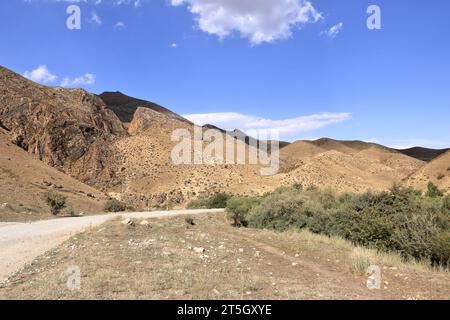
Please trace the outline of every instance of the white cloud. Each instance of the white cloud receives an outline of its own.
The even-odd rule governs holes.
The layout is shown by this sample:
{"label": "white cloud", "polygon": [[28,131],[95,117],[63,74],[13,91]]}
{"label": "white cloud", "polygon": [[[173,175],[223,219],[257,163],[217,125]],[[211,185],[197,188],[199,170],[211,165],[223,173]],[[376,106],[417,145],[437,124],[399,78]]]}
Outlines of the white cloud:
{"label": "white cloud", "polygon": [[102,22],[101,18],[97,15],[95,11],[91,13],[91,17],[90,21],[95,23],[99,25],[103,24],[102,23]]}
{"label": "white cloud", "polygon": [[95,83],[95,75],[94,75],[90,73],[86,73],[85,75],[78,77],[72,79],[68,77],[64,78],[61,83],[61,86],[65,87],[70,86],[79,86],[94,85]]}
{"label": "white cloud", "polygon": [[40,65],[35,69],[31,71],[27,71],[22,75],[25,77],[35,82],[44,83],[42,84],[50,83],[56,81],[58,77],[50,72],[47,67],[46,65]]}
{"label": "white cloud", "polygon": [[294,136],[300,133],[312,131],[324,127],[351,119],[351,113],[322,113],[281,120],[266,119],[259,117],[231,112],[225,112],[223,113],[189,114],[182,116],[199,125],[211,124],[227,130],[239,129],[245,132],[253,130],[277,130],[281,136]]}
{"label": "white cloud", "polygon": [[325,35],[329,37],[330,38],[335,38],[340,32],[343,28],[343,22],[341,22],[333,26],[328,30],[327,31],[323,31],[322,30],[321,35]]}
{"label": "white cloud", "polygon": [[177,48],[178,46],[178,44],[177,43],[173,43],[169,46],[171,46],[171,48]]}
{"label": "white cloud", "polygon": [[321,14],[317,11],[309,1],[303,0],[193,0],[171,0],[171,6],[178,6],[186,4],[189,11],[195,16],[199,29],[210,34],[216,35],[222,39],[236,32],[237,32],[244,38],[248,39],[254,46],[265,42],[271,42],[288,38],[292,35],[292,30],[296,27],[300,27],[304,24],[310,22],[316,22],[322,18]]}
{"label": "white cloud", "polygon": [[116,28],[124,28],[126,27],[125,23],[121,21],[117,21],[115,25]]}

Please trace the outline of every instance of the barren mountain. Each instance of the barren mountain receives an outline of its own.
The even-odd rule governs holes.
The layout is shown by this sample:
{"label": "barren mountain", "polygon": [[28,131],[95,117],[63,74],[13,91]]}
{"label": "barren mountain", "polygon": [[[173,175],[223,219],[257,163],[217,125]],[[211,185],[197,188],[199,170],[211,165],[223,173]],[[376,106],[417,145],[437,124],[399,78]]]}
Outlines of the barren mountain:
{"label": "barren mountain", "polygon": [[91,185],[102,186],[114,179],[110,165],[111,151],[108,147],[113,139],[126,133],[121,122],[112,111],[107,108],[100,98],[81,89],[70,89],[43,86],[26,79],[19,75],[0,66],[0,125],[9,132],[15,144],[31,153],[36,155],[47,164],[61,170],[78,179]]}
{"label": "barren mountain", "polygon": [[[247,139],[237,142],[246,152],[244,159],[233,156],[234,164],[221,162],[217,157],[221,153],[204,156],[202,163],[174,164],[171,155],[179,140],[171,138],[175,129],[183,129],[193,138],[195,130],[205,131],[213,126],[198,127],[170,110],[150,102],[130,97],[120,93],[104,93],[98,97],[83,90],[48,87],[36,84],[2,67],[0,73],[0,125],[7,130],[11,140],[18,146],[37,156],[47,164],[65,172],[83,182],[108,192],[115,197],[130,200],[137,206],[148,207],[172,204],[181,205],[190,199],[217,192],[225,192],[244,195],[259,195],[283,185],[298,183],[308,186],[331,187],[339,191],[385,190],[395,182],[399,183],[423,166],[423,162],[380,145],[358,141],[339,141],[325,138],[314,141],[298,141],[284,146],[280,151],[280,173],[273,176],[261,176],[262,165],[249,163],[248,152],[255,149],[244,143]],[[210,143],[209,138],[202,141],[193,141],[192,146],[199,143],[203,150],[192,152],[197,158]],[[229,137],[240,131],[228,132],[218,129],[219,138]]]}
{"label": "barren mountain", "polygon": [[441,189],[446,192],[450,192],[450,151],[448,151],[441,155],[424,166],[408,178],[407,183],[409,185],[419,189],[425,189],[429,181],[431,181],[437,185]]}
{"label": "barren mountain", "polygon": [[281,149],[280,155],[282,171],[286,177],[282,180],[289,184],[294,182],[306,185],[327,186],[343,191],[363,191],[368,189],[381,190],[387,189],[394,183],[400,183],[403,179],[417,170],[424,165],[422,161],[412,158],[376,144],[359,141],[340,141],[325,138],[314,141],[297,141]]}
{"label": "barren mountain", "polygon": [[89,213],[97,213],[104,209],[105,195],[73,178],[68,176],[54,168],[46,165],[35,156],[28,153],[10,142],[10,137],[5,130],[0,129],[0,221],[36,220],[37,219],[50,217],[49,210],[46,206],[43,199],[45,194],[50,190],[54,190],[68,197],[68,201],[76,213],[82,212]]}

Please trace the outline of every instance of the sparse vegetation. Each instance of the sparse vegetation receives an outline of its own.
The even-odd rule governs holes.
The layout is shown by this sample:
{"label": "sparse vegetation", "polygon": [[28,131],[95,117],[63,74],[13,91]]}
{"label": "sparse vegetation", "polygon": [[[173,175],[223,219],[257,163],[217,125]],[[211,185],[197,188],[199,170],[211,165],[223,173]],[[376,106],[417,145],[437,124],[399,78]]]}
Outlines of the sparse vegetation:
{"label": "sparse vegetation", "polygon": [[240,204],[245,204],[246,198],[240,198],[228,202],[227,210],[235,225],[284,231],[290,229],[307,229],[314,233],[341,238],[350,241],[354,244],[387,252],[397,252],[406,260],[426,261],[435,265],[449,266],[450,260],[450,197],[441,197],[442,193],[437,188],[431,187],[425,197],[418,190],[393,186],[390,191],[377,193],[351,194],[347,193],[338,195],[329,190],[310,189],[303,191],[293,187],[286,187],[280,188],[256,201],[250,202],[251,208],[244,206],[245,210],[236,210]]}
{"label": "sparse vegetation", "polygon": [[249,211],[255,205],[259,202],[256,198],[252,198],[233,197],[228,200],[226,205],[229,218],[233,220],[233,226],[239,227],[243,226],[247,226],[248,223],[246,219]]}
{"label": "sparse vegetation", "polygon": [[52,215],[58,215],[62,209],[64,209],[67,205],[67,198],[64,196],[56,192],[52,191],[47,193],[45,197],[45,201],[49,207]]}
{"label": "sparse vegetation", "polygon": [[122,212],[126,210],[127,208],[126,204],[116,199],[111,199],[107,201],[104,208],[106,212]]}
{"label": "sparse vegetation", "polygon": [[441,173],[441,175],[440,173],[437,177],[438,180],[443,180],[441,179],[445,178],[445,175]]}
{"label": "sparse vegetation", "polygon": [[227,202],[231,197],[231,195],[224,193],[218,193],[208,198],[203,198],[191,201],[187,206],[188,209],[214,209],[225,208],[227,204]]}

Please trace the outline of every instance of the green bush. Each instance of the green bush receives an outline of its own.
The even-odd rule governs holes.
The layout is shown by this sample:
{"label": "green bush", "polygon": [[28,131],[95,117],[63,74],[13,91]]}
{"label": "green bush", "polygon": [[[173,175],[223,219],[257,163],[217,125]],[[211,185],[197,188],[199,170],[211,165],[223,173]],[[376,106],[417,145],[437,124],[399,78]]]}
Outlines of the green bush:
{"label": "green bush", "polygon": [[446,196],[443,200],[442,207],[443,210],[447,212],[450,212],[450,196]]}
{"label": "green bush", "polygon": [[227,202],[231,197],[231,195],[224,193],[218,193],[208,198],[204,198],[195,200],[192,200],[187,206],[188,209],[217,209],[226,208],[227,204]]}
{"label": "green bush", "polygon": [[126,210],[127,208],[126,204],[118,200],[114,199],[111,199],[106,202],[104,210],[107,212],[122,212]]}
{"label": "green bush", "polygon": [[450,231],[444,231],[435,235],[432,240],[432,255],[431,259],[434,264],[450,267]]}
{"label": "green bush", "polygon": [[429,183],[428,183],[426,196],[432,198],[441,197],[443,196],[443,192],[440,190],[439,189],[435,184],[430,181]]}
{"label": "green bush", "polygon": [[226,208],[227,204],[227,202],[231,197],[231,195],[224,193],[220,193],[213,195],[209,200],[209,208],[212,209],[219,209]]}
{"label": "green bush", "polygon": [[247,220],[250,209],[254,206],[258,204],[258,199],[254,198],[231,197],[227,202],[226,206],[226,210],[229,218],[233,221],[233,226],[239,227],[249,225]]}
{"label": "green bush", "polygon": [[291,228],[306,228],[313,232],[344,238],[356,244],[385,251],[394,251],[400,253],[405,259],[430,260],[440,264],[448,263],[448,251],[450,244],[448,240],[450,229],[450,196],[441,197],[434,187],[430,187],[426,197],[419,191],[409,188],[394,186],[388,191],[376,193],[368,192],[361,194],[352,194],[348,193],[337,195],[328,190],[311,189],[303,190],[294,186],[279,188],[256,201],[245,202],[245,198],[233,198],[228,201],[227,209],[236,226],[246,225],[250,227],[271,229],[281,231]]}
{"label": "green bush", "polygon": [[56,192],[50,191],[52,192],[47,193],[45,197],[45,201],[49,207],[52,215],[57,215],[59,214],[61,210],[65,208],[67,204],[67,197],[64,196]]}

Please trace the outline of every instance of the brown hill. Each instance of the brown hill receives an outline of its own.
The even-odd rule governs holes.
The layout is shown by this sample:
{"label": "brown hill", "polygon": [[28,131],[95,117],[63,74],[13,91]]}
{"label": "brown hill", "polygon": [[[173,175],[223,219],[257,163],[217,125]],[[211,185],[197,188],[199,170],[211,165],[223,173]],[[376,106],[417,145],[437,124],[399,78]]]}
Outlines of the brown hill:
{"label": "brown hill", "polygon": [[417,171],[408,178],[407,184],[416,188],[423,190],[425,189],[429,181],[431,181],[437,185],[441,189],[448,193],[450,190],[450,151],[448,151],[441,155],[424,166]]}
{"label": "brown hill", "polygon": [[73,178],[68,176],[54,168],[46,165],[34,156],[11,143],[9,134],[4,130],[0,129],[0,221],[20,221],[33,220],[52,217],[43,199],[45,194],[50,190],[54,190],[68,197],[69,204],[71,205],[76,213],[98,213],[103,210],[105,199],[105,195]]}
{"label": "brown hill", "polygon": [[359,141],[341,141],[323,138],[315,141],[297,141],[281,149],[280,156],[282,172],[286,176],[281,180],[287,184],[298,183],[305,185],[327,186],[342,191],[363,191],[368,189],[379,190],[384,190],[391,187],[393,183],[400,183],[403,179],[423,166],[423,162],[376,144]]}
{"label": "brown hill", "polygon": [[120,92],[105,92],[99,95],[99,96],[108,107],[110,109],[117,115],[122,122],[127,123],[131,122],[136,111],[139,107],[151,109],[152,110],[166,115],[188,123],[192,123],[191,122],[177,114],[164,107],[152,102],[139,99],[128,96]]}
{"label": "brown hill", "polygon": [[[8,130],[15,144],[37,156],[46,163],[63,171],[88,184],[109,192],[112,196],[132,201],[138,208],[172,204],[181,205],[192,198],[217,192],[226,192],[243,195],[259,195],[283,185],[301,184],[332,188],[341,191],[385,190],[395,182],[400,182],[423,166],[423,162],[376,144],[359,141],[339,141],[325,138],[314,141],[300,141],[287,145],[280,150],[281,172],[273,176],[261,176],[262,165],[248,163],[247,153],[241,164],[224,164],[214,155],[206,155],[202,164],[189,164],[175,165],[171,157],[172,151],[177,142],[171,140],[174,129],[185,129],[192,137],[195,129],[204,131],[212,126],[199,127],[167,109],[147,101],[137,99],[118,93],[105,93],[98,97],[79,89],[68,89],[47,87],[36,84],[2,67],[0,71],[0,125]],[[239,142],[246,152],[255,149],[245,143],[246,139]],[[218,130],[222,138],[234,134]],[[202,148],[208,146],[210,141],[201,141]],[[128,132],[118,117],[127,122]],[[116,115],[108,107],[115,111]]]}
{"label": "brown hill", "polygon": [[81,89],[68,89],[56,87],[48,87],[37,84],[5,68],[0,67],[0,122],[2,127],[11,133],[13,143],[31,153],[36,155],[47,164],[57,168],[84,182],[99,186],[109,183],[113,180],[112,170],[108,164],[112,156],[108,146],[115,137],[127,134],[122,124],[115,114],[107,108],[100,98]]}

